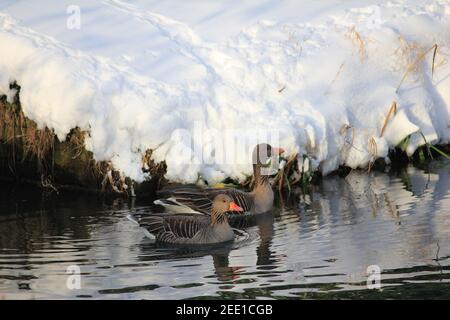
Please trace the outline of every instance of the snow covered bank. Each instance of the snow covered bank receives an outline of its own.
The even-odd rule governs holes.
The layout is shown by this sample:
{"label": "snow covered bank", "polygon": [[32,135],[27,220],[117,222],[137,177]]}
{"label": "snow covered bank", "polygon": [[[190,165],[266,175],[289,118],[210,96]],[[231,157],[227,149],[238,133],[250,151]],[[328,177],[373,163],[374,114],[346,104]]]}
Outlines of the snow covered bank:
{"label": "snow covered bank", "polygon": [[[146,178],[141,169],[143,153],[151,148],[154,161],[167,161],[167,178],[174,181],[195,182],[199,174],[209,182],[217,182],[227,177],[243,180],[251,171],[251,162],[230,163],[203,161],[204,157],[223,153],[210,137],[211,132],[238,130],[241,139],[252,141],[254,132],[276,132],[279,143],[288,153],[309,154],[314,170],[320,170],[325,174],[344,164],[353,168],[366,166],[377,157],[387,157],[388,150],[412,133],[407,151],[411,154],[424,141],[422,135],[431,143],[450,143],[450,1],[392,1],[385,4],[368,3],[358,8],[352,1],[345,7],[337,3],[309,21],[303,16],[297,23],[292,14],[293,4],[286,5],[284,12],[279,2],[266,4],[276,10],[276,20],[260,20],[243,27],[241,31],[223,41],[206,41],[187,24],[157,13],[138,1],[134,4],[113,0],[103,0],[96,3],[97,10],[83,10],[83,1],[80,6],[83,20],[112,21],[118,17],[134,23],[129,27],[158,34],[167,44],[167,60],[159,51],[157,62],[176,79],[179,60],[188,65],[189,72],[181,71],[179,81],[165,81],[148,70],[144,72],[136,67],[147,37],[123,39],[121,45],[136,49],[134,57],[127,52],[119,57],[120,48],[110,55],[82,48],[71,38],[69,45],[61,35],[56,39],[28,27],[9,14],[0,12],[0,92],[12,97],[14,93],[9,90],[9,83],[14,80],[21,86],[21,101],[25,115],[39,124],[53,129],[61,141],[74,126],[89,132],[85,146],[93,153],[96,160],[110,160],[116,169],[132,179],[140,181]],[[180,162],[180,141],[173,136],[181,130],[192,133],[194,141],[190,161]],[[31,3],[26,7],[15,5],[0,7],[0,11],[17,15],[33,8]],[[397,112],[390,117],[382,136],[381,131],[393,101],[397,103]],[[248,14],[256,13],[259,1],[243,3],[250,9]],[[54,9],[63,19],[67,17],[66,8]],[[252,146],[248,146],[240,157],[249,158]],[[82,24],[81,31],[89,33],[89,27]],[[432,48],[436,43],[437,47],[434,62]],[[191,144],[183,140],[182,147],[189,148]],[[203,128],[198,136],[194,133],[197,127]],[[54,23],[54,30],[66,26]],[[206,9],[213,16],[214,10],[206,5]],[[106,27],[98,37],[109,33]]]}

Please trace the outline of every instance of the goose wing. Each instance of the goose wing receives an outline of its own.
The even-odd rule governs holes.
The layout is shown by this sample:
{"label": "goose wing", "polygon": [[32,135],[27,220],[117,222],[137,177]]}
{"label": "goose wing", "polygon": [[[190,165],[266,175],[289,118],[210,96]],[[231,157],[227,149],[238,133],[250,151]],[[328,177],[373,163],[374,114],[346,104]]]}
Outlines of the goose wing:
{"label": "goose wing", "polygon": [[184,239],[191,239],[201,230],[205,228],[209,225],[210,221],[209,217],[197,215],[169,214],[164,214],[162,215],[148,215],[138,220],[140,226],[146,229],[160,241],[172,243],[178,242]]}
{"label": "goose wing", "polygon": [[212,200],[204,189],[196,185],[186,185],[182,186],[178,186],[166,188],[157,193],[159,195],[167,198],[155,201],[155,204],[159,204],[165,207],[170,209],[170,211],[178,213],[179,212],[187,212],[186,209],[191,209],[193,214],[195,212],[209,215],[211,211],[212,204]]}
{"label": "goose wing", "polygon": [[184,213],[189,212],[189,210],[200,213],[209,215],[211,211],[213,199],[219,194],[225,193],[231,197],[236,204],[243,208],[244,212],[248,212],[252,210],[254,203],[252,194],[244,191],[233,188],[202,188],[196,185],[187,185],[183,186],[178,186],[163,190],[160,194],[169,198],[165,199],[160,199],[154,202],[164,206],[172,212],[177,213],[179,212]]}

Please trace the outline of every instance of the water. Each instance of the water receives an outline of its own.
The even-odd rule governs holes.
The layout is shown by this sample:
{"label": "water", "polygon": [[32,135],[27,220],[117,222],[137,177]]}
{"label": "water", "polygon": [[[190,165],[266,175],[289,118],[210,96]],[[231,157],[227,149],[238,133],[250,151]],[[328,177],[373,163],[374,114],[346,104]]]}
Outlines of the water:
{"label": "water", "polygon": [[[134,202],[119,199],[109,200],[85,195],[45,196],[36,191],[2,186],[0,205],[0,299],[58,299],[63,298],[106,299],[252,298],[256,299],[279,298],[450,298],[450,165],[442,160],[431,163],[426,170],[410,167],[396,174],[353,172],[347,178],[327,177],[307,195],[296,191],[288,198],[278,199],[278,204],[273,213],[262,215],[246,231],[249,236],[231,245],[200,251],[159,247],[146,237],[141,230],[126,218],[129,212],[147,210],[151,199],[138,199]],[[381,271],[381,289],[367,289],[367,267],[377,265]],[[69,289],[67,267],[77,265],[81,272],[81,289]]]}

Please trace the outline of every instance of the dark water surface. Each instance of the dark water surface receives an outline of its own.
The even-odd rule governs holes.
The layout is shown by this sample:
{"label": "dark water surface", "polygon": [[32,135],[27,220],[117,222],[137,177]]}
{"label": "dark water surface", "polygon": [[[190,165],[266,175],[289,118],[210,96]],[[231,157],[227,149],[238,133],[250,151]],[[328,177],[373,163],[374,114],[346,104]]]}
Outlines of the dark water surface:
{"label": "dark water surface", "polygon": [[[247,230],[248,237],[231,245],[200,251],[173,249],[157,247],[141,230],[126,218],[129,212],[146,210],[151,202],[143,199],[129,200],[109,200],[83,195],[46,196],[35,190],[19,189],[5,185],[1,187],[0,214],[0,299],[80,298],[111,299],[252,298],[258,299],[277,298],[450,298],[450,165],[444,161],[434,161],[426,170],[410,167],[396,174],[354,172],[345,178],[327,177],[309,194],[294,193],[287,199],[279,200],[275,211],[259,216]],[[381,270],[381,290],[367,288],[367,267],[376,264]],[[69,289],[67,267],[79,266],[81,273],[81,289]]]}

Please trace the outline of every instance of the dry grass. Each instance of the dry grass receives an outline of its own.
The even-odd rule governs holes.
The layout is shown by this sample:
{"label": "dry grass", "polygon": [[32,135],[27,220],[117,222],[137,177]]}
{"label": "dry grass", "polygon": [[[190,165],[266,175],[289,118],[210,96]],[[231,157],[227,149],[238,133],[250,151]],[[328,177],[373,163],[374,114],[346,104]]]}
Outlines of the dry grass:
{"label": "dry grass", "polygon": [[18,161],[16,151],[21,150],[21,161],[23,161],[29,157],[36,157],[37,161],[42,164],[53,149],[56,137],[54,133],[47,128],[43,129],[38,129],[36,123],[26,118],[20,108],[20,105],[16,105],[2,102],[1,105],[2,111],[0,114],[0,120],[2,124],[2,131],[0,135],[1,140],[13,146],[12,156],[14,161]]}
{"label": "dry grass", "polygon": [[24,157],[31,155],[35,156],[38,160],[42,162],[45,158],[54,148],[55,139],[55,135],[52,131],[47,128],[42,130],[38,129],[33,123],[32,125],[28,126],[23,130],[23,134],[22,138],[24,149]]}
{"label": "dry grass", "polygon": [[384,133],[388,123],[392,116],[396,114],[397,110],[397,104],[394,100],[391,105],[389,109],[388,113],[386,117],[380,133],[380,137],[382,137]]}
{"label": "dry grass", "polygon": [[[396,62],[396,66],[398,66],[398,71],[402,71],[407,69],[409,65],[411,65],[416,58],[419,52],[423,51],[422,46],[418,43],[414,41],[407,41],[403,36],[399,36],[398,41],[399,39],[399,47],[393,52],[400,59]],[[418,70],[417,68],[413,71],[417,72]]]}
{"label": "dry grass", "polygon": [[152,159],[151,158],[153,150],[147,150],[144,154],[142,158],[142,168],[143,172],[148,173],[152,176],[163,176],[166,171],[167,166],[165,162],[163,161],[159,163],[157,163]]}
{"label": "dry grass", "polygon": [[103,174],[103,179],[101,184],[102,188],[101,191],[107,191],[108,185],[114,192],[122,194],[127,194],[128,186],[123,175],[119,172],[114,170],[111,162],[107,162],[102,162],[99,167],[99,171]]}
{"label": "dry grass", "polygon": [[346,34],[347,37],[352,40],[353,43],[357,46],[359,55],[361,61],[362,63],[365,59],[367,55],[365,42],[359,33],[357,32],[355,27],[354,26],[350,28]]}
{"label": "dry grass", "polygon": [[396,92],[398,92],[401,86],[409,74],[418,72],[420,65],[419,63],[424,60],[427,55],[431,52],[433,52],[432,59],[431,73],[433,78],[435,72],[436,64],[436,57],[438,49],[438,44],[435,44],[431,47],[425,50],[426,51],[419,52],[419,47],[416,43],[410,44],[406,43],[403,49],[403,53],[407,53],[410,56],[414,57],[412,61],[407,65],[406,70],[398,86],[397,87]]}
{"label": "dry grass", "polygon": [[283,189],[285,184],[289,191],[290,191],[292,185],[298,182],[299,181],[289,181],[289,178],[291,170],[297,162],[297,158],[298,154],[296,153],[295,153],[288,158],[286,163],[283,167],[277,174],[274,179],[274,180],[273,184],[277,186],[277,189],[281,192]]}
{"label": "dry grass", "polygon": [[376,141],[374,137],[370,137],[368,140],[368,150],[371,155],[375,158],[376,158],[378,154],[377,149],[377,145]]}
{"label": "dry grass", "polygon": [[77,127],[71,130],[71,131],[66,138],[66,140],[71,146],[72,151],[73,154],[71,158],[74,160],[80,157],[85,150],[85,138],[89,133],[86,131],[81,130],[81,129]]}
{"label": "dry grass", "polygon": [[372,158],[372,161],[369,161],[368,168],[368,172],[370,172],[373,165],[373,164],[378,157],[378,149],[376,141],[374,137],[370,137],[368,140],[368,151]]}
{"label": "dry grass", "polygon": [[343,62],[342,62],[337,71],[335,76],[331,82],[330,83],[327,90],[323,93],[326,95],[328,95],[329,94],[332,87],[339,77],[344,67],[345,63]]}

